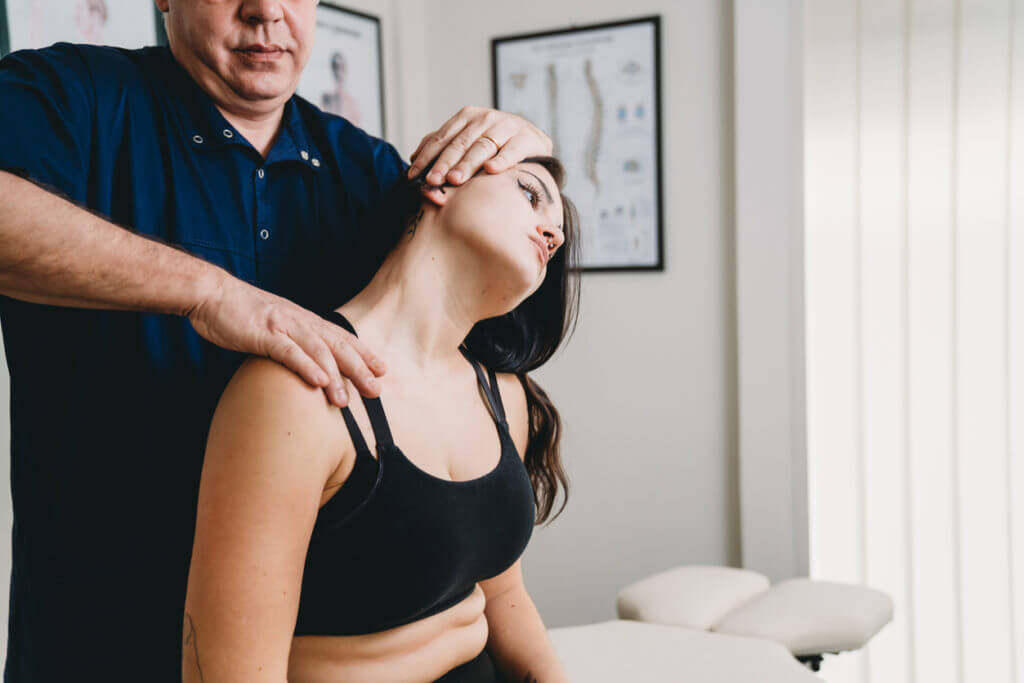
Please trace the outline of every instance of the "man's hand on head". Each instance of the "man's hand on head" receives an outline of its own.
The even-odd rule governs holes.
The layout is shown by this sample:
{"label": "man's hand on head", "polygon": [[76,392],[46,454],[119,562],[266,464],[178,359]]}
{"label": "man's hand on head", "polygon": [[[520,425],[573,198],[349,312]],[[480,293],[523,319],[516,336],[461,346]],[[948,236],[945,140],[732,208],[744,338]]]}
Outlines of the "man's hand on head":
{"label": "man's hand on head", "polygon": [[200,303],[185,314],[200,336],[223,348],[271,358],[292,370],[312,386],[325,387],[328,399],[340,408],[346,406],[349,401],[342,376],[351,380],[362,395],[370,398],[379,396],[380,388],[374,377],[385,375],[386,365],[360,339],[345,329],[285,298],[272,294],[231,276],[224,276]]}
{"label": "man's hand on head", "polygon": [[461,109],[440,128],[424,137],[410,159],[409,178],[415,177],[434,162],[426,181],[432,185],[439,185],[446,181],[458,185],[471,177],[482,167],[490,173],[499,173],[529,156],[551,155],[554,143],[544,132],[523,117],[493,109],[466,105]]}

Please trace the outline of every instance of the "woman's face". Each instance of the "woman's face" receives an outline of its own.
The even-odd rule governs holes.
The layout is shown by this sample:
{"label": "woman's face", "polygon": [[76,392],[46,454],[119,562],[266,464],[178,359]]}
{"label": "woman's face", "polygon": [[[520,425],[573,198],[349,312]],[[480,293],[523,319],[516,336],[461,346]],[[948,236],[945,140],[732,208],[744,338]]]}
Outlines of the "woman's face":
{"label": "woman's face", "polygon": [[459,243],[464,243],[480,254],[485,264],[495,266],[506,283],[511,276],[526,298],[542,284],[547,271],[547,261],[565,242],[562,226],[562,201],[554,178],[540,163],[529,162],[516,164],[505,171],[493,174],[482,170],[460,186],[446,186],[444,196],[435,189],[429,192],[434,201],[443,196],[444,205],[440,207],[439,218]]}

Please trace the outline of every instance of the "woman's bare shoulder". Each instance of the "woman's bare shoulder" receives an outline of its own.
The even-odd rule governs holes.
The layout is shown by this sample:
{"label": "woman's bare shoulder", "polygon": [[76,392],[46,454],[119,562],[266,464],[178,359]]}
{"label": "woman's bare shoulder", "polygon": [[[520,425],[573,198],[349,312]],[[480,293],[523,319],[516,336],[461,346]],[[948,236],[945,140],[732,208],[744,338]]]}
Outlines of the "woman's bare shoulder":
{"label": "woman's bare shoulder", "polygon": [[250,355],[244,360],[230,380],[221,397],[221,402],[228,400],[243,402],[250,409],[266,410],[284,416],[298,414],[315,419],[319,415],[326,415],[330,404],[322,388],[312,386],[290,369],[269,358]]}
{"label": "woman's bare shoulder", "polygon": [[351,444],[338,408],[330,403],[322,388],[312,386],[288,368],[269,358],[249,356],[238,368],[220,397],[211,426],[211,438],[218,435],[239,444],[268,446],[302,453],[301,465],[309,467],[311,458],[331,471],[337,467],[346,449],[339,447],[339,439]]}

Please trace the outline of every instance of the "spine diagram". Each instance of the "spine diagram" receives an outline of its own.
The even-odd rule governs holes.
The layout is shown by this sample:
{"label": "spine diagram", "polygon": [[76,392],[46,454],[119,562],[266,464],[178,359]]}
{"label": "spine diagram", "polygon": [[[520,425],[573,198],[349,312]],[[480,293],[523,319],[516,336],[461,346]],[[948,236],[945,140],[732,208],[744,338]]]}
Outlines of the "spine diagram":
{"label": "spine diagram", "polygon": [[558,100],[558,84],[556,67],[554,63],[549,62],[546,67],[546,88],[548,99],[548,109],[551,113],[550,131],[550,136],[552,140],[553,148],[552,155],[558,157],[560,153],[559,116],[559,111],[557,106]]}
{"label": "spine diagram", "polygon": [[599,157],[603,119],[603,99],[596,79],[593,73],[592,61],[588,58],[584,64],[584,73],[593,104],[592,124],[584,151],[584,175],[594,184],[595,192],[600,193],[600,183],[597,172],[597,162]]}

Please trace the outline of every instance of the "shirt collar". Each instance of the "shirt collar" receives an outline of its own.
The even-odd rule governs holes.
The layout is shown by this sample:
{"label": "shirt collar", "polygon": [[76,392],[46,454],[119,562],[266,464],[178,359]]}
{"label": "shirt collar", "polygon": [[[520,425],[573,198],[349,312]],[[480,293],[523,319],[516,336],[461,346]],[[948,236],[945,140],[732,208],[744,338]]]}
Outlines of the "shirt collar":
{"label": "shirt collar", "polygon": [[[177,61],[167,46],[162,46],[164,60],[172,75],[172,88],[184,105],[181,134],[185,136],[187,144],[195,151],[214,150],[230,145],[252,148],[251,144],[227,120],[216,107],[211,97],[193,80],[191,76]],[[296,161],[316,172],[323,167],[321,157],[306,129],[296,103],[297,96],[293,94],[285,104],[280,132],[265,161],[266,164],[282,161]]]}

